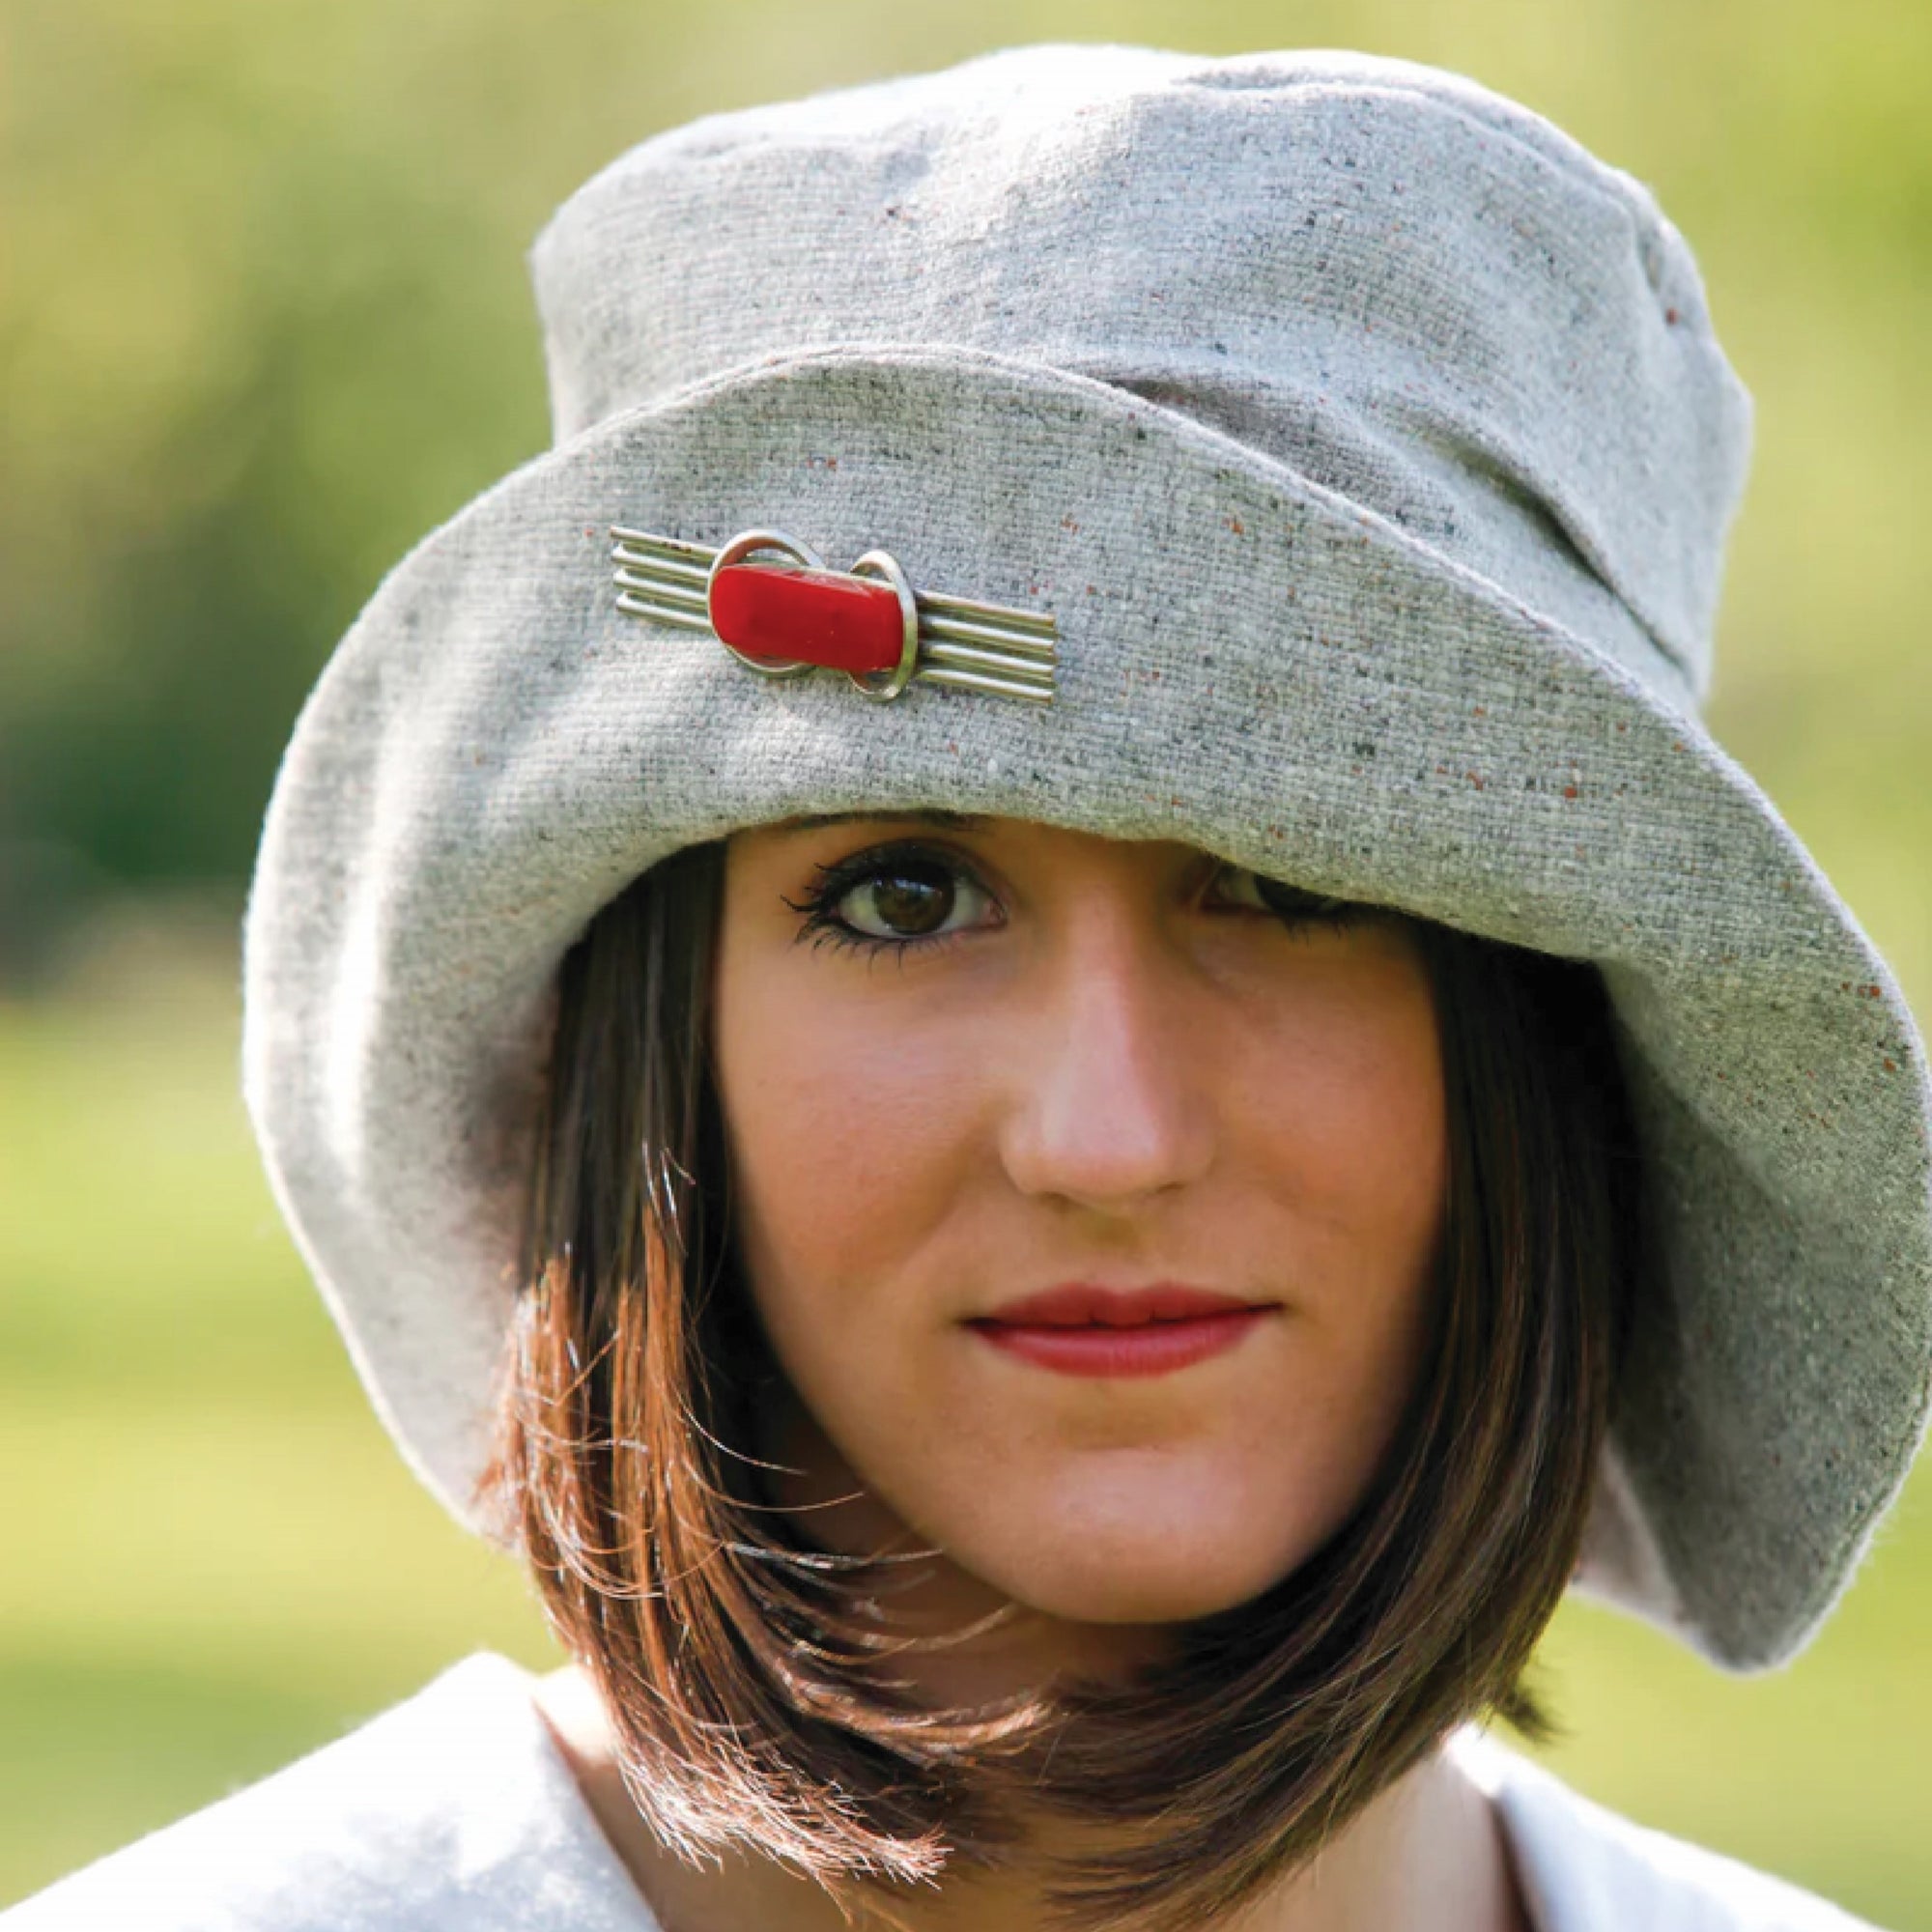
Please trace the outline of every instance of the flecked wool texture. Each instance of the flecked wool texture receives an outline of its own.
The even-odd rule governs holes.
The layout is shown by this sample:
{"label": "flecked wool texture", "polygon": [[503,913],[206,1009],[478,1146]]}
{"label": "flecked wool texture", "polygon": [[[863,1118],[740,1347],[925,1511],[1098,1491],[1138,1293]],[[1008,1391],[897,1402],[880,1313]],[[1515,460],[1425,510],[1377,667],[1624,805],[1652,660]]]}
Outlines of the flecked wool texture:
{"label": "flecked wool texture", "polygon": [[[948,71],[703,120],[640,145],[566,202],[534,248],[557,440],[422,542],[375,593],[303,709],[271,801],[246,927],[244,1087],[278,1198],[377,1406],[413,1465],[456,1513],[476,1523],[559,960],[600,907],[663,856],[737,828],[806,812],[928,806],[1197,844],[1243,867],[1600,966],[1612,998],[1661,1236],[1578,1580],[1735,1670],[1778,1663],[1804,1645],[1845,1585],[1923,1435],[1932,1369],[1932,1241],[1924,1055],[1894,980],[1776,810],[1699,724],[1724,547],[1747,466],[1750,405],[1716,341],[1695,261],[1646,189],[1526,110],[1452,73],[1351,53],[1271,53],[1222,61],[1125,47],[1040,45]],[[1051,708],[921,685],[879,706],[831,670],[781,685],[755,678],[708,636],[655,627],[615,609],[611,525],[719,543],[748,527],[785,529],[841,567],[883,546],[922,587],[1055,613],[1061,688]]]}

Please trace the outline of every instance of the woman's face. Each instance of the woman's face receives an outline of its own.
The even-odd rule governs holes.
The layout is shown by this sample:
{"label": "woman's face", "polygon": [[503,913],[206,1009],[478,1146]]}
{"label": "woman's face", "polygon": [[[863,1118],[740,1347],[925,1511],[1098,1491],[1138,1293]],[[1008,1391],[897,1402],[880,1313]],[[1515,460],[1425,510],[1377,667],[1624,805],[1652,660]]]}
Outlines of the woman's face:
{"label": "woman's face", "polygon": [[905,1529],[981,1583],[1050,1616],[1084,1624],[1158,1624],[1232,1608],[1293,1570],[1344,1522],[1377,1468],[1418,1375],[1445,1186],[1445,1120],[1436,1024],[1424,967],[1406,923],[1273,885],[1177,842],[1125,842],[1008,819],[922,815],[805,821],[742,833],[729,841],[713,1018],[717,1071],[734,1165],[740,1250],[758,1315],[804,1419],[785,1446],[813,1468],[797,1495],[863,1484],[872,1529]]}

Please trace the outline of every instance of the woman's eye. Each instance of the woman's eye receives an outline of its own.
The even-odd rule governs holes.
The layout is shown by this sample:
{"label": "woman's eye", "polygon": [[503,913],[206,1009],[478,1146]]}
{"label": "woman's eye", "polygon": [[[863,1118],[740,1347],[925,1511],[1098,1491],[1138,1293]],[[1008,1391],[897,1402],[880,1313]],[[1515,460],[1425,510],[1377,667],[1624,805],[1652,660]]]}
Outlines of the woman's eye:
{"label": "woman's eye", "polygon": [[798,909],[807,915],[803,933],[892,945],[934,939],[985,923],[993,903],[990,894],[959,864],[937,855],[914,853],[867,854],[824,869],[816,889]]}
{"label": "woman's eye", "polygon": [[838,914],[856,931],[877,938],[925,938],[971,922],[975,890],[969,883],[933,864],[896,865],[847,890],[837,902]]}
{"label": "woman's eye", "polygon": [[1208,895],[1211,903],[1243,907],[1267,914],[1291,923],[1322,923],[1340,926],[1362,915],[1363,908],[1355,902],[1312,892],[1259,873],[1249,868],[1224,864],[1209,884]]}

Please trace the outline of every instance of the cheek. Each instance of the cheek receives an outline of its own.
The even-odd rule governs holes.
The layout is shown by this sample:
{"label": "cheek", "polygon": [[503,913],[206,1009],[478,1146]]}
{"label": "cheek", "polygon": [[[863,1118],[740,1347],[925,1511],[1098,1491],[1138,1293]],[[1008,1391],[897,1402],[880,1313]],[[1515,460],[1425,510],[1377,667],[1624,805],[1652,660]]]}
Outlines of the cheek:
{"label": "cheek", "polygon": [[1294,1321],[1275,1361],[1271,1421],[1247,1470],[1262,1523],[1273,1519],[1281,1565],[1290,1566],[1344,1520],[1375,1477],[1416,1389],[1435,1312],[1438,1256],[1448,1175],[1447,1113],[1437,1022],[1426,970],[1416,956],[1394,951],[1351,965],[1303,999],[1246,1002],[1236,1019],[1246,1051],[1222,1058],[1230,1075],[1223,1122],[1224,1187],[1220,1219],[1229,1251],[1271,1256],[1294,1302]]}
{"label": "cheek", "polygon": [[840,1320],[881,1317],[886,1276],[917,1258],[970,1178],[981,1102],[971,1043],[958,1028],[919,1024],[916,1016],[881,1013],[906,1003],[867,996],[872,974],[818,974],[789,947],[779,957],[734,956],[728,944],[721,952],[713,1016],[714,1063],[729,1140],[738,1241],[758,1309],[782,1354],[838,1331]]}
{"label": "cheek", "polygon": [[1231,1108],[1231,1129],[1256,1173],[1270,1177],[1264,1191],[1290,1208],[1310,1239],[1345,1243],[1378,1262],[1373,1274],[1391,1292],[1413,1272],[1403,1264],[1432,1250],[1447,1181],[1447,1126],[1438,1033],[1428,981],[1420,963],[1397,956],[1367,963],[1324,999],[1247,1014],[1247,1053],[1229,1057],[1238,1084]]}

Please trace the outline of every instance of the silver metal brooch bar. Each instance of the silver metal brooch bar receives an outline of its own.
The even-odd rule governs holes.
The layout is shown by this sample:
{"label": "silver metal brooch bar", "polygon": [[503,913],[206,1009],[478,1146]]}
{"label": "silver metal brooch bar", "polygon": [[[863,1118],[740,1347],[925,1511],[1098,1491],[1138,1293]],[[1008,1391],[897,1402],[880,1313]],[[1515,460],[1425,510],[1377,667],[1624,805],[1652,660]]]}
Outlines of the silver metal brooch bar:
{"label": "silver metal brooch bar", "polygon": [[[854,676],[854,682],[873,697],[896,696],[906,683],[917,681],[1050,704],[1057,691],[1057,620],[1049,613],[1024,611],[939,593],[912,591],[918,651],[886,689]],[[815,554],[776,532],[750,533],[722,548],[613,525],[610,531],[617,609],[655,623],[717,635],[710,619],[709,592],[714,567],[725,548],[736,556],[770,549],[816,564]]]}

